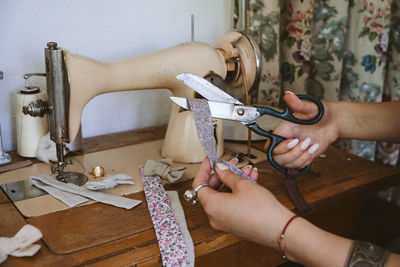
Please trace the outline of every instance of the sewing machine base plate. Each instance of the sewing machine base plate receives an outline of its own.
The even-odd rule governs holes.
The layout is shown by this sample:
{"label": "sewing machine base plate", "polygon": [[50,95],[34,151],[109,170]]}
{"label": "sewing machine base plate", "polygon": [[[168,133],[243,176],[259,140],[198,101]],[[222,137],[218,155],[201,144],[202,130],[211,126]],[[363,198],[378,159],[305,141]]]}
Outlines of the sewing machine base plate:
{"label": "sewing machine base plate", "polygon": [[13,202],[37,197],[48,194],[45,191],[34,186],[30,179],[25,179],[27,180],[23,180],[0,185],[4,192],[8,197]]}
{"label": "sewing machine base plate", "polygon": [[[48,194],[47,192],[34,186],[30,179],[19,181],[0,185],[0,186],[11,201],[15,202],[16,201],[24,200],[37,197]],[[81,173],[75,172],[64,172],[65,177],[64,178],[66,182],[75,184],[79,186],[85,184],[88,180],[87,176]]]}

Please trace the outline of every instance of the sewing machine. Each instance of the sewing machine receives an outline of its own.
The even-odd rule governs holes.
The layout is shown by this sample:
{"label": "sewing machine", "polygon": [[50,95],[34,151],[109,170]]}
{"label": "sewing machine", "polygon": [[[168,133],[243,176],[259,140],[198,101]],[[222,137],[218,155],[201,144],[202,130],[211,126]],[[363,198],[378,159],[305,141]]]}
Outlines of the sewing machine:
{"label": "sewing machine", "polygon": [[[177,75],[184,72],[196,74],[205,77],[237,98],[244,95],[243,90],[244,78],[249,88],[248,93],[251,97],[256,93],[260,77],[261,68],[259,47],[252,38],[243,32],[235,31],[226,34],[219,38],[214,47],[198,42],[190,42],[165,49],[146,55],[110,63],[99,62],[82,56],[72,54],[67,50],[60,48],[56,42],[49,42],[45,51],[45,61],[46,73],[27,73],[24,78],[37,75],[46,77],[48,102],[39,100],[24,107],[23,112],[33,116],[42,116],[48,112],[50,137],[56,144],[58,163],[51,168],[58,180],[75,183],[80,185],[85,183],[87,179],[83,174],[75,172],[64,172],[64,168],[73,161],[65,161],[64,150],[65,144],[74,141],[79,131],[83,108],[91,99],[100,94],[118,91],[169,88],[174,96],[195,98],[194,91],[176,79]],[[190,112],[179,112],[179,107],[174,105],[169,121],[168,127],[161,153],[163,157],[186,163],[198,163],[206,156],[198,139],[193,119]],[[214,123],[217,142],[217,153],[220,157],[224,151],[223,132],[222,121],[215,119]]]}

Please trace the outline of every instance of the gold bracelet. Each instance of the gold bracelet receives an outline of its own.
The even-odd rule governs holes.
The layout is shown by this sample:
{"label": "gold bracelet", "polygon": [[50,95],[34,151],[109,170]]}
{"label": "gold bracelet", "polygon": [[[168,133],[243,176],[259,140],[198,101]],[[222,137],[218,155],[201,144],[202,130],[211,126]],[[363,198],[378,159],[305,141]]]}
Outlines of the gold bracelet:
{"label": "gold bracelet", "polygon": [[287,258],[285,254],[285,246],[282,242],[285,236],[286,231],[289,225],[292,221],[298,217],[300,217],[297,215],[295,215],[291,217],[285,225],[282,231],[282,232],[277,240],[278,245],[280,249],[281,250],[283,255],[283,259],[285,259]]}

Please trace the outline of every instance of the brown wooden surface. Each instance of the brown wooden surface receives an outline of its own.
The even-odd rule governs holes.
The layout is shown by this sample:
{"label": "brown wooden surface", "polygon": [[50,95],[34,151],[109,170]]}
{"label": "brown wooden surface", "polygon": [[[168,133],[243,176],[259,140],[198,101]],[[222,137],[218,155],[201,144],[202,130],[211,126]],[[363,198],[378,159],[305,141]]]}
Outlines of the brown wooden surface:
{"label": "brown wooden surface", "polygon": [[83,153],[90,153],[98,151],[125,146],[132,145],[144,142],[162,139],[164,138],[166,132],[167,126],[161,126],[159,127],[151,127],[137,130],[133,130],[124,132],[92,137],[84,139],[83,144]]}
{"label": "brown wooden surface", "polygon": [[[13,236],[26,222],[36,226],[43,232],[42,247],[35,257],[21,258],[9,257],[3,266],[77,266],[84,265],[107,266],[161,266],[161,261],[158,246],[145,201],[130,211],[99,203],[74,208],[28,219],[24,219],[4,194],[0,190],[0,236]],[[400,174],[393,169],[340,151],[334,148],[329,148],[325,158],[318,158],[313,165],[310,172],[299,178],[299,188],[314,210],[305,216],[317,225],[325,229],[341,235],[350,236],[354,234],[360,203],[366,196],[400,182]],[[274,266],[282,261],[280,254],[262,246],[245,241],[233,235],[217,231],[211,228],[200,205],[193,206],[181,199],[187,220],[188,226],[195,244],[196,266]],[[263,162],[256,165],[260,173],[259,183],[272,191],[279,200],[292,210],[293,206],[286,194],[282,174],[273,169],[269,164]],[[99,138],[106,143],[105,149],[120,144],[128,145],[139,140],[131,137],[136,132],[128,132],[125,140],[122,134],[108,142],[106,135]],[[167,186],[166,190],[177,190],[180,196],[190,186],[191,180]],[[152,131],[158,131],[154,129],[147,132],[141,130],[140,134],[147,142],[151,138],[157,138]],[[130,195],[129,197],[144,200],[144,196],[142,192]],[[97,142],[94,137],[89,147],[93,145],[90,151],[95,151]],[[254,146],[263,146],[259,142]]]}
{"label": "brown wooden surface", "polygon": [[34,163],[30,160],[26,160],[24,161],[12,162],[8,164],[0,166],[0,173],[3,172],[9,171],[25,167],[33,164]]}

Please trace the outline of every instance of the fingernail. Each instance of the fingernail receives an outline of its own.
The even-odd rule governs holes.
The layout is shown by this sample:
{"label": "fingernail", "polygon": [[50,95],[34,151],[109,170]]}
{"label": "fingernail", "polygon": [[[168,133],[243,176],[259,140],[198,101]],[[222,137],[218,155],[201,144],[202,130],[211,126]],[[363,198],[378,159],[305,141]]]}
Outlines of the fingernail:
{"label": "fingernail", "polygon": [[218,162],[220,163],[216,163],[216,167],[221,171],[224,171],[228,169],[228,168],[225,164]]}
{"label": "fingernail", "polygon": [[297,139],[294,139],[287,144],[287,147],[290,149],[294,147],[298,144],[299,140],[300,139],[295,138]]}
{"label": "fingernail", "polygon": [[236,163],[240,162],[239,161],[238,158],[234,158],[230,160],[233,161]]}
{"label": "fingernail", "polygon": [[286,92],[285,90],[285,95],[286,93],[294,95],[296,94],[288,90]]}
{"label": "fingernail", "polygon": [[318,150],[319,146],[319,144],[314,144],[309,148],[308,152],[311,156],[312,155]]}
{"label": "fingernail", "polygon": [[300,150],[304,150],[307,149],[307,148],[310,144],[311,140],[312,139],[308,138],[306,139],[302,142],[302,143],[300,147]]}
{"label": "fingernail", "polygon": [[251,170],[257,172],[258,172],[258,171],[257,167],[255,167]]}
{"label": "fingernail", "polygon": [[245,167],[242,168],[250,168],[250,171],[252,169],[252,165],[248,164],[250,165],[246,165]]}

